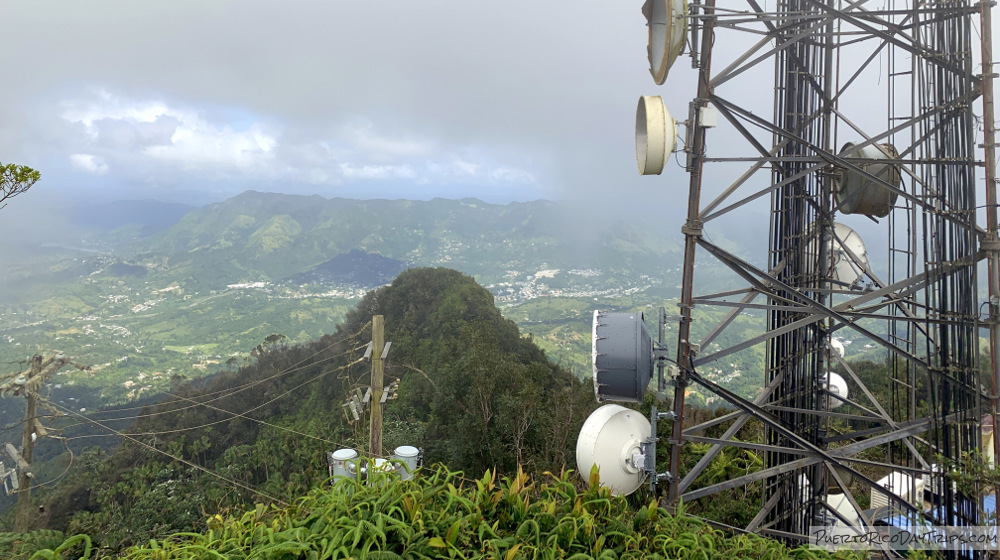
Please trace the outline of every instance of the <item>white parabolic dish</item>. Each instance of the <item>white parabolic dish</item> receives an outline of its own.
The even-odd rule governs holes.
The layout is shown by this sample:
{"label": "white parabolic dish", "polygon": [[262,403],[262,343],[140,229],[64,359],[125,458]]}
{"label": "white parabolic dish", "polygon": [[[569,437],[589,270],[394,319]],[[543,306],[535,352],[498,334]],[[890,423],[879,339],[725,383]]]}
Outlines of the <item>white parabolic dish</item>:
{"label": "white parabolic dish", "polygon": [[[865,270],[869,265],[866,248],[860,235],[848,226],[840,223],[834,223],[833,235],[824,235],[827,239],[827,256],[828,278],[846,285],[851,285],[863,277]],[[807,247],[807,253],[814,258],[818,256],[819,249],[818,236],[814,223],[810,226],[811,238]]]}
{"label": "white parabolic dish", "polygon": [[647,0],[643,6],[642,12],[647,20],[648,28],[648,45],[647,49],[650,66],[650,72],[656,84],[661,85],[665,82],[669,69],[683,50],[686,43],[688,28],[687,14],[688,10],[686,0]]}
{"label": "white parabolic dish", "polygon": [[638,169],[641,175],[657,175],[661,173],[666,162],[676,146],[677,124],[670,114],[660,96],[642,96],[638,102],[636,118],[636,153]]}
{"label": "white parabolic dish", "polygon": [[842,358],[845,356],[845,347],[843,343],[835,338],[830,340],[831,349],[834,351]]}
{"label": "white parabolic dish", "polygon": [[[834,260],[832,274],[833,279],[849,284],[853,283],[863,275],[864,270],[861,265],[868,266],[867,252],[861,237],[852,228],[840,223],[836,223],[834,229],[836,240],[831,240],[831,246]],[[860,265],[851,255],[859,259]]]}
{"label": "white parabolic dish", "polygon": [[[837,373],[829,372],[829,391],[833,394],[843,399],[849,398],[848,387],[845,379]],[[843,405],[843,401],[836,399],[830,399],[830,408],[832,409],[837,408]]]}
{"label": "white parabolic dish", "polygon": [[601,485],[607,487],[613,495],[628,495],[638,489],[645,479],[645,474],[633,464],[632,455],[640,452],[640,443],[651,434],[651,426],[648,420],[637,411],[613,404],[607,404],[594,411],[588,418],[581,429],[577,444],[577,463],[578,471],[585,480],[589,479],[592,467],[596,464],[599,469]]}

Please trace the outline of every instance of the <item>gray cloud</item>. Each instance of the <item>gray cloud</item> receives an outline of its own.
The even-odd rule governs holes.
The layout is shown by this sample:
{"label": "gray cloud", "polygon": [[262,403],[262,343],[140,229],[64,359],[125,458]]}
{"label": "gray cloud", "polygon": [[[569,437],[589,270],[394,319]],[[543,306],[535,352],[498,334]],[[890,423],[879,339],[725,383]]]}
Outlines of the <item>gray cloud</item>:
{"label": "gray cloud", "polygon": [[[683,121],[696,85],[688,56],[679,58],[664,86],[654,86],[648,72],[641,2],[517,0],[502,3],[427,1],[346,2],[292,1],[125,3],[118,0],[83,1],[6,3],[0,25],[0,62],[11,79],[0,90],[0,160],[26,162],[44,171],[38,190],[74,189],[88,196],[129,196],[208,202],[248,188],[339,196],[408,197],[477,196],[491,200],[558,198],[573,200],[596,220],[611,212],[653,214],[676,229],[686,206],[688,176],[674,160],[659,178],[637,176],[633,142],[635,105],[640,94],[662,95],[677,119]],[[729,83],[718,92],[764,115],[771,114],[771,66],[768,62],[760,72]],[[841,108],[863,127],[884,128],[885,119],[865,86],[843,97]],[[750,155],[756,153],[724,123],[709,134],[709,146],[715,155]],[[758,38],[718,31],[715,67],[720,71]],[[710,169],[703,200],[718,194],[747,165],[727,164]],[[64,119],[70,107],[82,111],[92,105],[115,114],[87,123]],[[127,110],[158,105],[165,109],[155,118],[127,117]],[[858,84],[879,84],[884,77],[877,68]],[[838,142],[856,140],[857,134],[845,129]],[[860,58],[871,52],[871,44],[857,45]],[[747,186],[763,187],[766,171]]]}
{"label": "gray cloud", "polygon": [[[452,183],[439,191],[452,193],[461,182],[472,197],[480,189],[493,196],[506,184],[513,198],[550,198],[600,190],[626,173],[633,184],[632,117],[637,94],[651,89],[645,68],[645,29],[638,5],[514,1],[497,5],[435,1],[416,3],[272,2],[133,4],[99,0],[82,3],[8,5],[0,29],[0,59],[11,74],[24,78],[0,92],[0,119],[8,130],[0,131],[0,151],[5,159],[33,163],[52,176],[53,160],[79,153],[101,157],[108,167],[103,179],[113,188],[133,188],[154,172],[170,171],[163,188],[195,179],[182,173],[185,162],[177,158],[166,171],[139,157],[184,119],[172,112],[151,122],[98,119],[83,129],[96,129],[97,137],[80,136],[81,127],[52,118],[60,106],[92,103],[95,91],[108,92],[125,104],[161,103],[172,110],[196,112],[210,130],[237,130],[246,118],[266,124],[275,141],[274,164],[251,179],[230,172],[233,183],[262,181],[277,189],[292,183],[328,185],[323,195],[337,195],[357,181],[377,195],[379,181],[396,194],[406,179],[413,197],[434,196],[436,183]],[[195,169],[217,179],[228,175],[202,161]],[[211,156],[177,149],[176,157]],[[60,128],[61,142],[49,143]]]}

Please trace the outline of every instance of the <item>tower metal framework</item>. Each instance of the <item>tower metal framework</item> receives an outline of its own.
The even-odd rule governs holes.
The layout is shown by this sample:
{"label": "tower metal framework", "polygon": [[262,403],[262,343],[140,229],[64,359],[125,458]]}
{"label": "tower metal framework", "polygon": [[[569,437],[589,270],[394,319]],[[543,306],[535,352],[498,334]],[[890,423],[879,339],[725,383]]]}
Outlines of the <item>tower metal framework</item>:
{"label": "tower metal framework", "polygon": [[[866,527],[874,521],[849,490],[853,482],[884,498],[891,512],[928,518],[939,526],[977,525],[981,522],[978,497],[957,490],[937,462],[981,449],[981,417],[991,411],[996,432],[1000,300],[990,13],[993,3],[962,0],[778,0],[768,11],[755,0],[725,8],[707,0],[687,6],[687,45],[697,77],[697,94],[689,106],[684,149],[689,182],[682,275],[673,416],[683,420],[687,390],[693,383],[729,402],[737,411],[697,426],[673,421],[667,503],[688,502],[752,483],[762,484],[762,508],[746,529],[801,541],[811,526],[849,521],[826,500],[831,487],[839,487]],[[756,264],[712,242],[707,234],[721,217],[733,218],[770,199],[767,261]],[[698,368],[757,344],[765,344],[764,390],[751,401],[707,379]],[[882,380],[865,379],[831,347],[831,338],[850,330],[885,349],[888,375]],[[764,459],[760,471],[705,486],[699,479],[711,462],[728,445],[752,449]],[[695,256],[712,256],[746,283],[741,289],[696,296]],[[837,222],[860,222],[885,234],[885,255],[870,255],[871,263],[848,247]],[[765,313],[767,331],[723,348],[713,345],[744,310]],[[729,308],[721,320],[695,341],[691,323],[696,305]],[[681,448],[687,441],[712,444],[693,468],[681,473]],[[751,418],[765,425],[763,442],[736,441],[735,437]],[[830,369],[838,366],[853,389],[847,400],[830,389]],[[980,306],[976,274],[981,260],[986,260],[989,298]],[[936,491],[937,508],[928,511],[915,484],[918,477]],[[871,472],[911,474],[903,483],[879,484]],[[989,329],[988,360],[980,364],[980,330]],[[834,269],[845,259],[859,278],[839,278]],[[732,422],[720,437],[707,437],[706,429]],[[723,48],[732,37],[741,49]],[[848,192],[851,180],[865,189]],[[771,102],[770,117],[760,107]]]}

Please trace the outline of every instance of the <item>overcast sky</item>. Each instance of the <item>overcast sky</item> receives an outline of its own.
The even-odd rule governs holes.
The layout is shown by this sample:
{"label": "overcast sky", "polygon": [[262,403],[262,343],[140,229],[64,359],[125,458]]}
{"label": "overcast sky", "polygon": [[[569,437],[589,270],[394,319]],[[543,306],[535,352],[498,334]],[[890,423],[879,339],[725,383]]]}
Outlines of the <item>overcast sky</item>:
{"label": "overcast sky", "polygon": [[[226,198],[247,189],[361,198],[478,197],[491,202],[543,199],[626,202],[648,214],[652,204],[683,207],[688,178],[674,161],[662,177],[638,177],[634,157],[634,114],[639,95],[662,95],[681,121],[695,92],[689,56],[679,58],[665,86],[656,86],[648,74],[646,29],[640,1],[509,0],[504,2],[425,0],[348,1],[344,0],[256,1],[173,0],[169,2],[0,0],[0,66],[5,73],[0,95],[0,161],[28,164],[42,171],[43,180],[28,197],[55,195],[90,200],[151,198],[202,204]],[[719,38],[715,50],[719,60],[739,54],[752,36],[742,42]],[[760,110],[770,112],[770,62],[764,68]],[[731,95],[752,106],[746,80]],[[861,105],[872,105],[864,80],[858,80]],[[716,148],[728,137],[717,131],[709,141]],[[883,80],[882,70],[875,68],[869,80]]]}
{"label": "overcast sky", "polygon": [[329,1],[210,1],[133,2],[93,0],[64,2],[2,0],[0,23],[0,64],[6,75],[0,93],[0,161],[28,164],[44,173],[36,190],[94,198],[153,198],[204,203],[225,198],[247,189],[355,197],[420,198],[473,196],[496,202],[575,197],[601,189],[645,188],[635,171],[633,138],[635,102],[640,94],[660,93],[647,72],[646,30],[640,2],[517,0],[492,3],[442,0],[365,2]]}

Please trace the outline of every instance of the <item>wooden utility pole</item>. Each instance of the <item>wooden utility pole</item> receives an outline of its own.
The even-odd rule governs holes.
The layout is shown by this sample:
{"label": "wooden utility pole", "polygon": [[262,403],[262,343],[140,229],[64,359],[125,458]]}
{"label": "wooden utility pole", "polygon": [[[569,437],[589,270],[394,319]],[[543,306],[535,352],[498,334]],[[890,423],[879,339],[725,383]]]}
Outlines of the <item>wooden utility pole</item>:
{"label": "wooden utility pole", "polygon": [[[27,467],[18,469],[18,477],[19,487],[15,520],[15,532],[28,532],[30,524],[30,505],[31,471],[29,470],[33,457],[34,439],[32,435],[36,433],[38,394],[34,391],[25,391],[26,405],[23,435],[22,436],[21,456]],[[35,356],[31,361],[31,367],[28,377],[29,382],[41,374],[41,356]]]}
{"label": "wooden utility pole", "polygon": [[377,315],[372,317],[372,335],[371,360],[372,365],[371,380],[371,415],[369,452],[372,458],[382,456],[382,414],[383,370],[382,355],[385,347],[384,330],[384,316]]}
{"label": "wooden utility pole", "polygon": [[18,474],[18,497],[15,518],[15,532],[26,532],[30,527],[30,513],[31,465],[35,440],[47,436],[49,431],[40,423],[38,416],[39,406],[55,411],[40,395],[41,386],[49,377],[67,365],[72,365],[84,371],[89,368],[66,358],[62,353],[54,356],[44,357],[38,354],[30,358],[29,372],[17,372],[3,376],[0,380],[0,393],[7,394],[11,393],[15,396],[23,395],[26,399],[26,406],[21,448],[19,452],[8,443],[8,452],[16,461]]}

